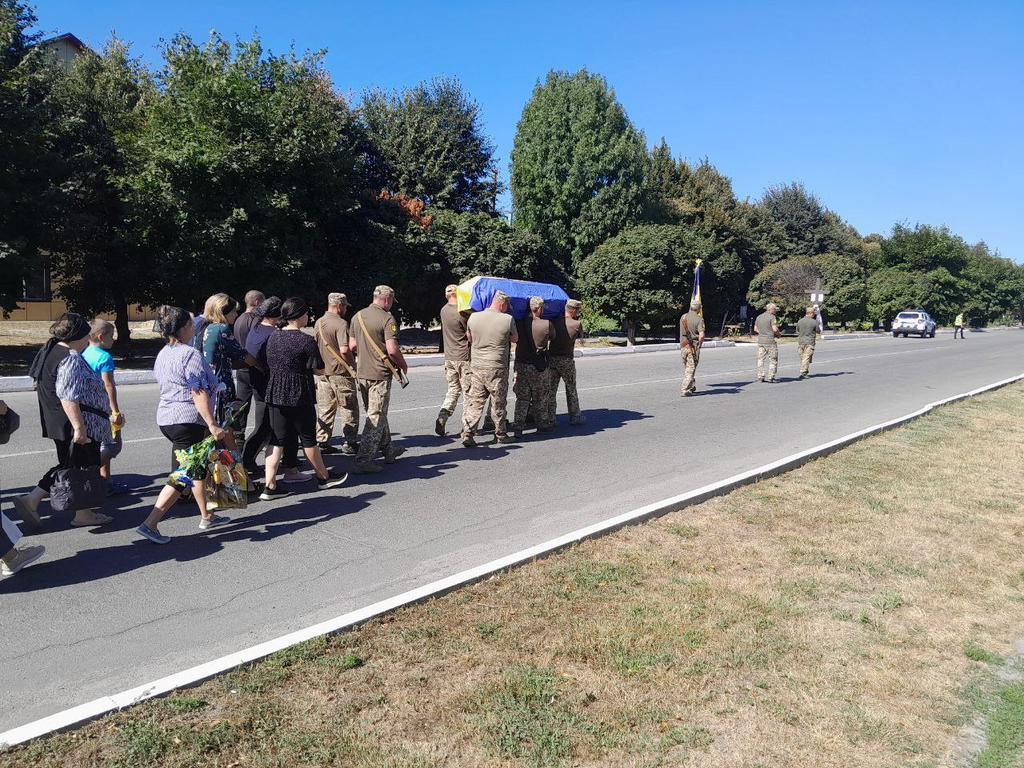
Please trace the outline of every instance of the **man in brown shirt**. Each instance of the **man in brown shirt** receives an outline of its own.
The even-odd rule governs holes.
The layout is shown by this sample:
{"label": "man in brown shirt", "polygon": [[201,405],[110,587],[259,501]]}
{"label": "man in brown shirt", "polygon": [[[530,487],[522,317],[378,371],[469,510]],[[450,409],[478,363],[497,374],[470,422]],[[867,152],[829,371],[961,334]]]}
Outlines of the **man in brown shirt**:
{"label": "man in brown shirt", "polygon": [[690,304],[690,310],[680,317],[680,349],[685,373],[681,389],[682,396],[689,396],[696,391],[695,380],[695,374],[699,361],[700,349],[705,337],[705,324],[701,313],[701,302],[695,298]]}
{"label": "man in brown shirt", "polygon": [[568,300],[564,316],[551,321],[556,332],[550,348],[551,388],[548,408],[550,424],[554,424],[557,407],[556,401],[559,382],[564,379],[567,405],[570,417],[570,424],[580,425],[586,422],[581,411],[578,398],[576,379],[576,367],[574,355],[576,341],[582,336],[583,327],[579,318],[582,306],[578,300]]}
{"label": "man in brown shirt", "polygon": [[518,324],[519,340],[516,345],[514,391],[517,399],[514,416],[514,437],[520,438],[528,414],[532,407],[536,420],[538,433],[548,433],[554,430],[553,414],[550,410],[551,372],[549,362],[549,347],[555,336],[554,324],[542,317],[545,304],[541,297],[532,297],[529,301],[530,314]]}
{"label": "man in brown shirt", "polygon": [[495,425],[496,441],[500,443],[512,442],[507,433],[507,401],[510,349],[512,343],[517,343],[518,337],[515,322],[509,314],[510,305],[507,295],[499,291],[494,296],[487,310],[473,313],[468,320],[467,331],[471,346],[471,387],[463,411],[462,445],[466,447],[476,447],[474,435],[488,396],[491,401],[491,415]]}
{"label": "man in brown shirt", "polygon": [[458,311],[457,286],[453,284],[446,287],[445,292],[447,302],[440,310],[441,329],[445,358],[444,367],[447,384],[447,392],[435,423],[435,433],[443,438],[447,420],[451,417],[461,395],[468,397],[471,385],[470,348],[467,332],[468,319],[466,315]]}
{"label": "man in brown shirt", "polygon": [[356,455],[359,439],[359,410],[355,371],[355,359],[349,348],[349,324],[344,318],[348,310],[348,302],[344,293],[329,293],[327,312],[314,324],[314,332],[324,364],[324,375],[316,377],[318,417],[317,428],[317,439],[321,452],[325,454],[335,453],[337,449],[329,444],[334,428],[335,415],[340,414],[344,444],[341,450],[347,455]]}
{"label": "man in brown shirt", "polygon": [[353,318],[349,341],[349,349],[356,354],[356,373],[357,385],[365,413],[365,421],[353,469],[358,473],[380,472],[382,468],[372,462],[378,452],[384,453],[385,463],[393,463],[405,450],[392,445],[387,417],[393,373],[392,368],[406,373],[408,368],[398,343],[398,325],[390,311],[394,301],[394,290],[385,284],[374,288],[373,302]]}

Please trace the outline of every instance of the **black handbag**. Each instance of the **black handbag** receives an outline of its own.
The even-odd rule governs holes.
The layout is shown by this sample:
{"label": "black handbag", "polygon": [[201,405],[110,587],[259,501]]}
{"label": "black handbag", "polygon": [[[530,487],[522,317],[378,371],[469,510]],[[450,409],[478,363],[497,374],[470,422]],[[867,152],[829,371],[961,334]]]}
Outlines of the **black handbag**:
{"label": "black handbag", "polygon": [[[99,466],[80,467],[72,466],[60,469],[55,472],[50,494],[50,504],[52,509],[59,512],[76,512],[82,510],[98,508],[102,506],[107,496],[106,482],[101,478]],[[72,464],[77,445],[72,446]]]}
{"label": "black handbag", "polygon": [[549,359],[547,351],[541,350],[542,351],[537,351],[536,356],[533,362],[533,366],[537,372],[543,372],[547,370],[549,366]]}

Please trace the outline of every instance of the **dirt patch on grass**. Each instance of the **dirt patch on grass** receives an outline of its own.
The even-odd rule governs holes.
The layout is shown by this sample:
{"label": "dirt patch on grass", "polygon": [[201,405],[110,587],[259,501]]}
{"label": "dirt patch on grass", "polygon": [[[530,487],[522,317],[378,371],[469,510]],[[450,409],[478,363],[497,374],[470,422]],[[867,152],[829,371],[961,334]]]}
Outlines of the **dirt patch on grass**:
{"label": "dirt patch on grass", "polygon": [[[1017,386],[949,408],[789,473],[647,524],[590,542],[442,598],[377,619],[356,630],[306,644],[163,700],[149,702],[70,733],[48,738],[0,756],[6,766],[558,766],[931,766],[951,764],[959,735],[976,717],[986,697],[982,682],[1019,633],[1024,591],[1020,560],[1024,487],[1019,480],[1024,441],[1024,388]],[[1015,688],[996,703],[1001,735],[1018,733],[1022,698]]]}

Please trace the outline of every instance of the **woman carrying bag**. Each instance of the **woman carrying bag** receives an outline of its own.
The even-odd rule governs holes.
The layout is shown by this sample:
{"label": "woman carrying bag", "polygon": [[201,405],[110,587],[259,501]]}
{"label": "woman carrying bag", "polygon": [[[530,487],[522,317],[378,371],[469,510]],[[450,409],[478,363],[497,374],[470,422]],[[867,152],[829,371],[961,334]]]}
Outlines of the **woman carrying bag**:
{"label": "woman carrying bag", "polygon": [[[0,514],[0,579],[12,576],[23,568],[35,561],[45,553],[44,546],[15,547],[22,536],[21,532],[7,516]],[[9,408],[5,402],[0,399],[0,445],[6,444],[11,434],[18,429],[20,422],[17,414]]]}
{"label": "woman carrying bag", "polygon": [[31,492],[14,500],[15,509],[21,518],[37,529],[42,526],[37,507],[49,495],[52,507],[57,508],[57,500],[62,499],[61,509],[75,512],[71,524],[76,527],[94,526],[111,522],[111,517],[95,512],[107,493],[99,476],[101,442],[111,440],[108,400],[102,384],[94,375],[81,354],[89,344],[90,324],[77,313],[64,313],[50,327],[51,338],[33,361],[29,373],[36,382],[43,436],[54,441],[58,463],[47,472]]}

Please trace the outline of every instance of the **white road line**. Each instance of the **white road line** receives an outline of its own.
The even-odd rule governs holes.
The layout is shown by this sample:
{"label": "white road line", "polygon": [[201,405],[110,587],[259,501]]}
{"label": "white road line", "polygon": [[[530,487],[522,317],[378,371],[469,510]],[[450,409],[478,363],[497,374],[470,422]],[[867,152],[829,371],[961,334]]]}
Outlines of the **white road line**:
{"label": "white road line", "polygon": [[185,686],[192,685],[213,676],[314,638],[346,629],[379,615],[474,582],[494,573],[547,554],[584,539],[607,533],[623,526],[668,513],[722,494],[742,485],[792,469],[812,459],[829,453],[862,438],[911,421],[942,405],[968,398],[1023,380],[1023,373],[982,387],[929,404],[909,414],[869,427],[703,487],[638,508],[528,548],[325,621],[116,694],[106,696],[9,730],[0,734],[0,747],[16,745],[58,730],[64,729]]}

